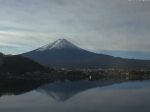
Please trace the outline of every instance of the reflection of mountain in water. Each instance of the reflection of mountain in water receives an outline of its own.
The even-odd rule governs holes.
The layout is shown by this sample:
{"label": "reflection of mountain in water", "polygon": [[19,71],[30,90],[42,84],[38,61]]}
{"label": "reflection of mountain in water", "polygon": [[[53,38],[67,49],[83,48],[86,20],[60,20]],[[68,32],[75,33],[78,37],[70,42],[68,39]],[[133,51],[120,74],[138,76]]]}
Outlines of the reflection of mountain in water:
{"label": "reflection of mountain in water", "polygon": [[113,81],[89,81],[85,80],[83,81],[76,81],[70,82],[72,81],[60,82],[56,82],[46,85],[42,87],[37,90],[38,91],[42,93],[46,94],[58,101],[63,101],[67,100],[77,94],[93,88],[106,86],[109,85],[116,83]]}
{"label": "reflection of mountain in water", "polygon": [[52,82],[46,85],[43,85],[47,82],[32,81],[16,80],[9,80],[7,81],[0,81],[0,96],[7,95],[11,94],[18,95],[34,90],[38,90],[37,91],[45,94],[48,95],[54,99],[58,101],[63,101],[67,100],[77,94],[93,88],[107,86],[107,85],[111,85],[120,81],[109,81],[111,80],[103,81],[90,81],[86,80],[74,81],[66,81],[62,82],[58,81],[56,82]]}

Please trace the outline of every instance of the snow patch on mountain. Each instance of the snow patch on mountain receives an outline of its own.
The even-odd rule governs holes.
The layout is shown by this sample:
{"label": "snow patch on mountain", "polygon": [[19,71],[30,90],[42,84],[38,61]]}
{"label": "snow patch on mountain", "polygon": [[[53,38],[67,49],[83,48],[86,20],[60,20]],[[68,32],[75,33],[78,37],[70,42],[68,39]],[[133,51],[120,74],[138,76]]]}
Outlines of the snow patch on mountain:
{"label": "snow patch on mountain", "polygon": [[59,39],[54,42],[50,44],[44,46],[36,50],[37,51],[44,51],[53,49],[57,49],[68,48],[74,48],[81,49],[70,42],[65,39]]}

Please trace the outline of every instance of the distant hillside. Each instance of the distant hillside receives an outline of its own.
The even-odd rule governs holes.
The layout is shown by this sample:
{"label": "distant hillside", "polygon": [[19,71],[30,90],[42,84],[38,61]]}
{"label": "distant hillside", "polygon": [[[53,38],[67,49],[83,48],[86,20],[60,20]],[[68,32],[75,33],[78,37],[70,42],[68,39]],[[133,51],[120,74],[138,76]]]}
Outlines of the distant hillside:
{"label": "distant hillside", "polygon": [[0,73],[6,73],[19,74],[29,72],[34,72],[38,71],[42,72],[47,71],[47,68],[46,68],[38,63],[33,61],[32,60],[22,56],[17,55],[11,56],[3,55],[1,52],[0,55]]}
{"label": "distant hillside", "polygon": [[0,66],[2,64],[4,57],[4,56],[1,52],[0,54]]}
{"label": "distant hillside", "polygon": [[101,53],[114,56],[119,57],[133,59],[141,59],[150,60],[150,52],[142,51],[120,51],[106,50],[102,50],[96,53]]}
{"label": "distant hillside", "polygon": [[59,68],[112,68],[131,69],[145,69],[150,68],[150,60],[143,60],[133,59],[129,59],[114,57],[109,55],[101,54],[97,54],[83,49],[78,47],[67,40],[63,39],[58,39],[58,40],[52,43],[37,49],[26,53],[22,54],[22,56],[26,57],[38,62],[39,63],[47,66]]}

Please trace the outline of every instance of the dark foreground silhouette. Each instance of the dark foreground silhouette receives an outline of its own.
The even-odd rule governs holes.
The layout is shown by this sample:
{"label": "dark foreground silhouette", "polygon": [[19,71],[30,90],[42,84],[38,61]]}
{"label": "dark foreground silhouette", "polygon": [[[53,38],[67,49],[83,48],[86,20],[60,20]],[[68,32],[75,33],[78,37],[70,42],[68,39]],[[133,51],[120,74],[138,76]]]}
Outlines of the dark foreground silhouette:
{"label": "dark foreground silhouette", "polygon": [[46,67],[30,59],[20,56],[16,55],[12,56],[8,56],[6,55],[0,54],[0,80],[22,80],[45,81],[66,80],[64,79],[73,80],[79,80],[83,79],[96,80],[106,80],[110,79],[128,80],[141,80],[150,79],[150,69],[117,69],[119,68],[113,69],[115,68],[107,69],[65,69],[54,69]]}

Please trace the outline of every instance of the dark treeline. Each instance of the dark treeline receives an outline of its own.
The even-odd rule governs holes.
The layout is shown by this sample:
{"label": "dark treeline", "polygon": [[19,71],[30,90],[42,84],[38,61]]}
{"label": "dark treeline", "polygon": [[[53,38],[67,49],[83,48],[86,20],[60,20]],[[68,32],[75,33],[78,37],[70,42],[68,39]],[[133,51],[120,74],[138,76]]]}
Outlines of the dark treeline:
{"label": "dark treeline", "polygon": [[20,56],[16,55],[12,56],[7,56],[0,53],[0,80],[24,80],[43,81],[67,80],[79,80],[83,79],[96,80],[106,80],[110,79],[128,80],[141,80],[150,79],[150,70],[146,69],[142,70],[122,69],[72,69],[74,70],[68,69],[53,69],[43,66],[42,65],[27,58]]}
{"label": "dark treeline", "polygon": [[102,69],[98,70],[98,69],[96,70],[50,70],[46,72],[41,71],[31,72],[27,72],[19,74],[12,73],[6,72],[8,73],[1,73],[0,76],[0,80],[15,79],[20,80],[26,80],[43,81],[47,81],[64,80],[73,80],[71,81],[84,79],[93,80],[145,80],[150,79],[150,71],[146,70],[129,70],[111,69]]}

